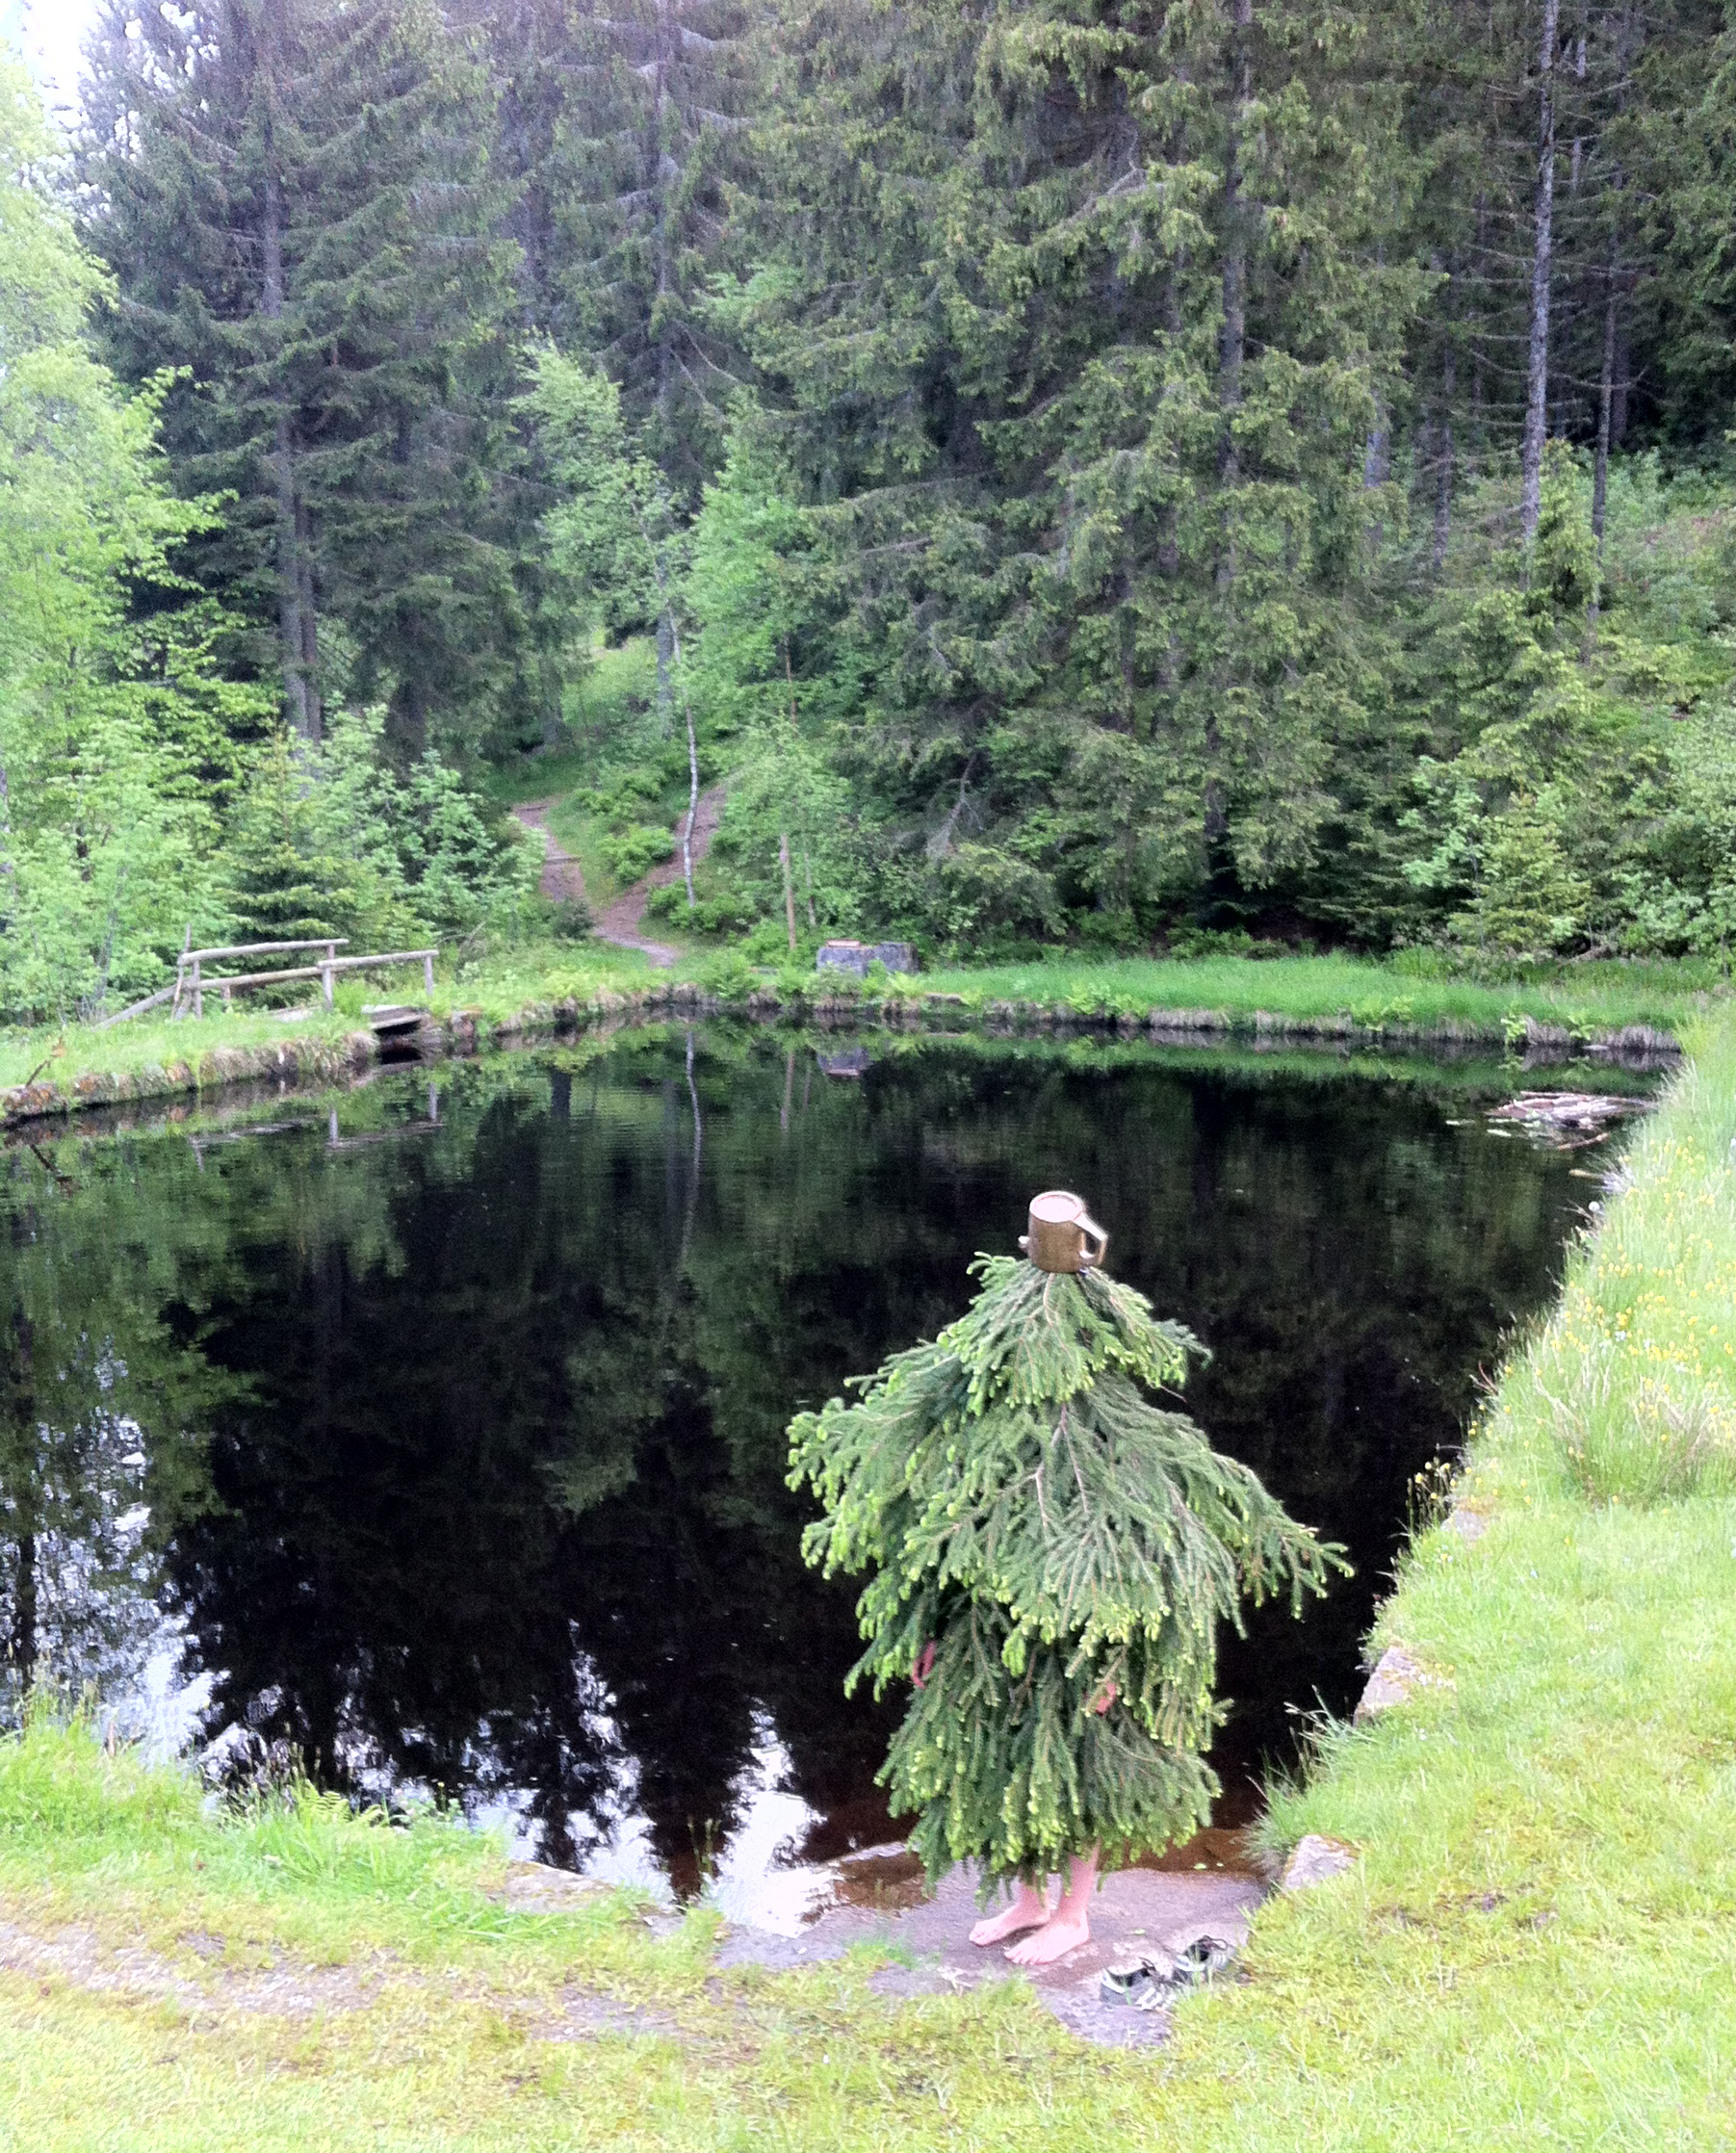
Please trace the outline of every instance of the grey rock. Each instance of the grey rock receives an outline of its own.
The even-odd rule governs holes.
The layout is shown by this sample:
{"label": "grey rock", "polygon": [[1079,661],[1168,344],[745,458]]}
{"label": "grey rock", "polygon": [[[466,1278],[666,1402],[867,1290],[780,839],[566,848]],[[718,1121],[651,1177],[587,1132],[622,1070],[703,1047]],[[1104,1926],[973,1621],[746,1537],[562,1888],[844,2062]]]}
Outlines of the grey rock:
{"label": "grey rock", "polygon": [[1454,1508],[1444,1520],[1444,1528],[1458,1537],[1467,1545],[1476,1544],[1490,1530],[1490,1520],[1487,1515],[1463,1504]]}
{"label": "grey rock", "polygon": [[1280,1881],[1279,1889],[1286,1894],[1304,1890],[1350,1870],[1358,1858],[1356,1850],[1346,1843],[1324,1834],[1309,1833],[1300,1840],[1286,1860]]}
{"label": "grey rock", "polygon": [[1414,1687],[1426,1679],[1423,1669],[1401,1646],[1393,1645],[1385,1649],[1371,1675],[1354,1713],[1354,1724],[1362,1725],[1385,1711],[1408,1701]]}
{"label": "grey rock", "polygon": [[609,1886],[530,1859],[510,1861],[502,1902],[508,1910],[540,1913],[568,1911],[594,1904],[609,1895]]}

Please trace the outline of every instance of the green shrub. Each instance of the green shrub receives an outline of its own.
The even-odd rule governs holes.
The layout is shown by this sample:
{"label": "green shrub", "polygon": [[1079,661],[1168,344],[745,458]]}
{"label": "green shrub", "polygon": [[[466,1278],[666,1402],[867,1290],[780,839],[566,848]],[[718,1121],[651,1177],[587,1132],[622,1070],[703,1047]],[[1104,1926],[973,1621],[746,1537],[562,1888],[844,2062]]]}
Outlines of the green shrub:
{"label": "green shrub", "polygon": [[664,920],[687,930],[706,934],[731,934],[738,931],[753,918],[750,905],[738,893],[730,892],[700,897],[692,908],[687,905],[685,882],[679,878],[651,893],[645,903],[646,917]]}
{"label": "green shrub", "polygon": [[669,829],[644,824],[635,824],[620,832],[612,832],[603,838],[599,847],[612,873],[622,885],[635,883],[655,867],[668,861],[673,851],[673,840]]}
{"label": "green shrub", "polygon": [[744,1002],[762,984],[760,976],[738,950],[730,949],[711,959],[704,968],[703,983],[727,1002]]}

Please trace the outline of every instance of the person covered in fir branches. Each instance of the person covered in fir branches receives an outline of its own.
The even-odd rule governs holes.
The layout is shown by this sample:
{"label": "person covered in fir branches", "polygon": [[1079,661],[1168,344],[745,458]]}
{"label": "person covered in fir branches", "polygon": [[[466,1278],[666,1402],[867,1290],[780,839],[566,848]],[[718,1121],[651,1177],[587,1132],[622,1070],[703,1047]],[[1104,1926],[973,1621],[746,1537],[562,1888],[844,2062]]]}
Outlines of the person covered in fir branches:
{"label": "person covered in fir branches", "polygon": [[[824,1509],[804,1539],[805,1559],[827,1572],[871,1572],[857,1605],[866,1648],[847,1680],[915,1684],[881,1775],[894,1813],[918,1818],[910,1839],[932,1882],[954,1861],[979,1864],[983,1899],[1004,1886],[1011,1903],[971,1932],[983,1947],[1030,1932],[1006,1954],[1018,1963],[1048,1963],[1086,1941],[1098,1871],[1187,1837],[1206,1822],[1217,1783],[1202,1754],[1222,1716],[1213,1697],[1219,1621],[1240,1621],[1240,1599],[1322,1592],[1341,1554],[1287,1517],[1249,1468],[1214,1452],[1193,1422],[1153,1397],[1179,1389],[1201,1343],[1100,1267],[1107,1240],[1070,1192],[1048,1191],[1031,1204],[1028,1258],[979,1256],[972,1267],[983,1284],[967,1311],[936,1339],[892,1357],[850,1404],[837,1398],[790,1423],[791,1486],[812,1485]],[[1047,1879],[1065,1872],[1060,1903],[1050,1910]]]}

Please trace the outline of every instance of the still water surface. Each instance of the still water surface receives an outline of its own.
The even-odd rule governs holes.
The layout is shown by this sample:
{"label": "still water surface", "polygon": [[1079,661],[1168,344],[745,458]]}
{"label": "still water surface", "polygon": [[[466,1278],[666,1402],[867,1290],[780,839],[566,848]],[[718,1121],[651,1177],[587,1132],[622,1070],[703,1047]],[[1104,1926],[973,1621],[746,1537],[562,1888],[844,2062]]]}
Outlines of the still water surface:
{"label": "still water surface", "polygon": [[1267,1609],[1224,1657],[1226,1818],[1247,1814],[1261,1764],[1291,1755],[1297,1712],[1347,1709],[1359,1686],[1358,1644],[1404,1530],[1410,1476],[1458,1440],[1506,1332],[1545,1299],[1601,1165],[1599,1150],[1542,1150],[1482,1118],[1514,1078],[1488,1068],[1375,1070],[1074,1045],[900,1042],[841,1050],[723,1031],[659,1029],[547,1055],[380,1076],[329,1109],[288,1098],[252,1128],[69,1138],[7,1154],[1,1290],[9,1365],[0,1434],[0,1580],[11,1666],[94,1684],[129,1728],[209,1744],[236,1769],[295,1750],[328,1782],[377,1795],[439,1792],[546,1860],[689,1894],[708,1877],[728,1911],[791,1926],[824,1862],[896,1836],[872,1782],[900,1699],[845,1700],[854,1588],[817,1580],[798,1553],[806,1507],[784,1484],[787,1420],[960,1310],[972,1254],[1012,1248],[1031,1192],[1057,1183],[1080,1190],[1111,1232],[1110,1266],[1214,1349],[1188,1399],[1213,1441],[1254,1466],[1294,1513],[1348,1546],[1358,1570],[1300,1621]]}

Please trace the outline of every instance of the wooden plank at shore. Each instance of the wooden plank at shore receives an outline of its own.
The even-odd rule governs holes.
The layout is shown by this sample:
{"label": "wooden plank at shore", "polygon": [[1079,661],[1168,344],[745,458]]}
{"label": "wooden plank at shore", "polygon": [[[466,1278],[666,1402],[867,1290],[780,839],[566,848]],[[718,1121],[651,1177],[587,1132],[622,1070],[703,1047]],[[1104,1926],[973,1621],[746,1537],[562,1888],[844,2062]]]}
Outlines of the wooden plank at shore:
{"label": "wooden plank at shore", "polygon": [[178,982],[169,985],[106,1018],[99,1020],[95,1028],[103,1029],[132,1018],[173,998],[178,993]]}

